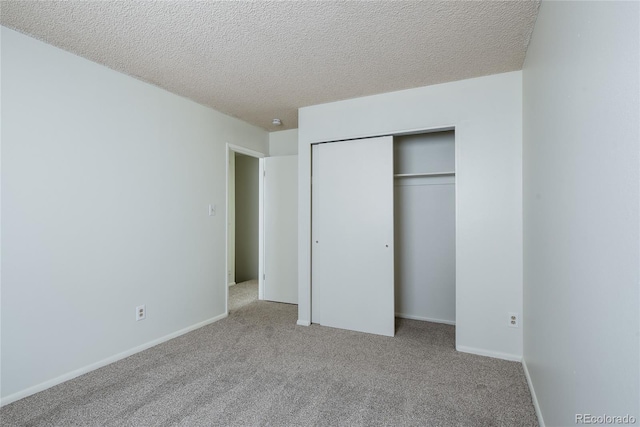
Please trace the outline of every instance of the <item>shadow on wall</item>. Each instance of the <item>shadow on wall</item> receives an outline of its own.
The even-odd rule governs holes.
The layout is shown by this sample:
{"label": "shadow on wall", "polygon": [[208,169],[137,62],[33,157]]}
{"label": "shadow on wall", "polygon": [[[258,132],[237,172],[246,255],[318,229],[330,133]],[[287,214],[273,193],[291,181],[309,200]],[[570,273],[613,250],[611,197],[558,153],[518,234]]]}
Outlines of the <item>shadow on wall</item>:
{"label": "shadow on wall", "polygon": [[259,228],[259,159],[236,153],[235,174],[235,201],[236,205],[235,212],[236,217],[235,226],[235,236],[236,240],[235,255],[236,259],[235,270],[235,278],[237,283],[258,278],[258,266],[259,248],[258,244]]}

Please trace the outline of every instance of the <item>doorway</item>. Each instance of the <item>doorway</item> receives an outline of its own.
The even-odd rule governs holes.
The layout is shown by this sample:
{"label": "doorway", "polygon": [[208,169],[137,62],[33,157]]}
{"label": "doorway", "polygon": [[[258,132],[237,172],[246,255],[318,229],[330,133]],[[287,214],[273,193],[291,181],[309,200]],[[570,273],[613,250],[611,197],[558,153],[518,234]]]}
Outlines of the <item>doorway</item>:
{"label": "doorway", "polygon": [[229,313],[229,287],[240,283],[258,279],[262,273],[263,267],[262,239],[263,233],[262,227],[263,217],[262,205],[263,193],[260,177],[262,173],[262,159],[264,154],[238,146],[227,144],[226,149],[226,175],[227,179],[226,204],[226,251],[225,274],[226,292],[225,311]]}
{"label": "doorway", "polygon": [[235,215],[235,249],[234,253],[235,261],[235,282],[240,283],[253,280],[257,283],[259,271],[258,265],[259,261],[259,159],[239,153],[235,153],[235,205],[234,209]]}

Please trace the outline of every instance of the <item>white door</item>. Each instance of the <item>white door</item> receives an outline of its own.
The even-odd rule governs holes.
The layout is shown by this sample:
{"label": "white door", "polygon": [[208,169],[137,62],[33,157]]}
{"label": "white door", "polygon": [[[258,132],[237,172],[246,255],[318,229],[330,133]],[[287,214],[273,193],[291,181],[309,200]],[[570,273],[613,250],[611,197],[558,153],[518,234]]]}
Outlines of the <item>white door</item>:
{"label": "white door", "polygon": [[297,156],[282,156],[264,158],[264,274],[263,279],[264,299],[271,301],[296,304],[298,291],[297,280],[297,190]]}
{"label": "white door", "polygon": [[389,336],[393,336],[395,326],[394,311],[393,160],[393,137],[380,137],[367,139],[321,144],[314,149],[312,190],[313,194],[312,281],[312,298],[319,299],[313,306],[320,313],[313,318],[319,320],[322,325]]}

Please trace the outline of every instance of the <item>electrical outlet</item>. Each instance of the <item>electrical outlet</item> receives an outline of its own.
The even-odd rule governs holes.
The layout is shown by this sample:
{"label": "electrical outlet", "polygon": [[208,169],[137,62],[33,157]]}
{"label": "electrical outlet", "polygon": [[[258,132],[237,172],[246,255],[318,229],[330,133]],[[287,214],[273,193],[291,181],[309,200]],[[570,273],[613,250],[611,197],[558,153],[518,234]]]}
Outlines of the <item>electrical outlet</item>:
{"label": "electrical outlet", "polygon": [[146,309],[145,305],[141,305],[136,307],[136,321],[144,320],[146,317]]}
{"label": "electrical outlet", "polygon": [[511,312],[512,313],[508,313],[508,326],[515,328],[519,328],[520,323],[519,319],[519,315],[520,314]]}

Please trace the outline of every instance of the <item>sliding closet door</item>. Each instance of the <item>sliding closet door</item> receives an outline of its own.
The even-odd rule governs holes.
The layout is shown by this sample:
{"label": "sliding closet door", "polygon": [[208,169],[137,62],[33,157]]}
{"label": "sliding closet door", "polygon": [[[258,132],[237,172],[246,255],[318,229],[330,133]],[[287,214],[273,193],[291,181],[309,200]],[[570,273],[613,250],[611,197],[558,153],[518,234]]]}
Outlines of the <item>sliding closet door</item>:
{"label": "sliding closet door", "polygon": [[321,325],[389,336],[394,336],[394,292],[393,205],[393,137],[367,139],[323,144],[314,149],[313,191],[314,195],[312,252],[314,269],[312,278],[313,298],[319,298],[319,303],[313,306],[320,311],[319,318]]}

